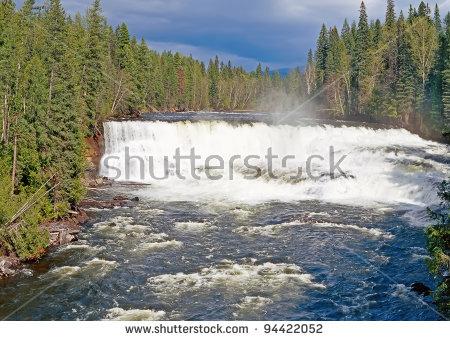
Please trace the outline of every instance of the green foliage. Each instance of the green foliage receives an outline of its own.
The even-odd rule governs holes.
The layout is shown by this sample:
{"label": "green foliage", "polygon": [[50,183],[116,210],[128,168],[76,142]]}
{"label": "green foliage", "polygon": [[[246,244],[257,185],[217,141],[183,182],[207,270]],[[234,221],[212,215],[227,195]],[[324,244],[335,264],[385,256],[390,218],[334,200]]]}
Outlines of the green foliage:
{"label": "green foliage", "polygon": [[19,226],[16,231],[11,231],[7,233],[3,232],[0,235],[0,242],[8,247],[10,251],[14,251],[20,258],[25,260],[34,259],[40,259],[49,243],[50,237],[48,231],[39,229],[40,226],[32,225],[25,227]]}
{"label": "green foliage", "polygon": [[3,208],[1,206],[0,209],[0,226],[1,226],[7,223],[7,215]]}
{"label": "green foliage", "polygon": [[24,205],[28,198],[27,194],[23,192],[12,197],[8,197],[10,189],[10,179],[8,175],[0,173],[0,253],[4,253],[1,249],[6,249],[10,252],[16,253],[21,259],[40,258],[42,251],[49,245],[49,236],[47,231],[43,231],[38,227],[44,218],[45,220],[44,207],[50,203],[44,200],[31,207],[16,223],[7,227],[6,225],[17,211]]}
{"label": "green foliage", "polygon": [[315,65],[316,73],[315,77],[317,86],[321,86],[324,82],[325,78],[325,74],[326,64],[328,49],[328,32],[326,28],[325,24],[323,24],[317,42],[315,57]]}
{"label": "green foliage", "polygon": [[[444,22],[442,23],[438,5],[435,6],[433,19],[430,7],[422,1],[417,9],[410,5],[408,18],[406,21],[401,11],[397,19],[394,0],[388,0],[384,24],[378,18],[368,23],[368,15],[364,2],[361,3],[358,23],[353,22],[351,27],[345,19],[339,39],[335,28],[328,29],[323,25],[318,38],[313,64],[308,60],[302,79],[307,96],[312,94],[314,88],[314,101],[319,110],[340,115],[364,115],[380,118],[384,117],[395,118],[404,122],[409,122],[412,115],[421,116],[418,121],[423,122],[435,135],[448,134],[450,127],[450,13],[446,15]],[[346,53],[341,53],[343,44]],[[314,69],[314,78],[310,75]]]}
{"label": "green foliage", "polygon": [[55,219],[61,219],[67,216],[68,212],[70,209],[70,204],[67,202],[59,202],[54,205],[54,212],[53,214]]}
{"label": "green foliage", "polygon": [[436,211],[432,211],[428,209],[430,217],[435,220],[435,224],[430,226],[426,229],[427,237],[427,247],[431,258],[426,261],[430,271],[435,277],[439,279],[439,284],[433,296],[440,312],[450,318],[450,181],[444,181],[439,187],[438,195],[442,201],[440,209]]}

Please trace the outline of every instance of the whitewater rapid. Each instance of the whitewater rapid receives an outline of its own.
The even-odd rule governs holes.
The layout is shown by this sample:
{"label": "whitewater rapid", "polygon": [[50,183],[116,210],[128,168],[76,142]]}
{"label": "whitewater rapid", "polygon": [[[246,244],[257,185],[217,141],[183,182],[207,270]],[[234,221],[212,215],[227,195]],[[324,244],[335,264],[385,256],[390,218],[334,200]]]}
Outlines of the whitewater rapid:
{"label": "whitewater rapid", "polygon": [[[303,126],[280,125],[276,126],[259,123],[235,125],[218,121],[185,122],[114,121],[105,123],[105,153],[101,162],[101,175],[114,178],[118,181],[145,183],[153,185],[139,194],[148,195],[157,200],[172,201],[194,201],[230,203],[259,203],[274,200],[284,201],[307,200],[316,200],[356,205],[401,204],[424,206],[437,204],[436,185],[448,176],[450,168],[448,146],[423,139],[402,129],[374,129],[366,127],[336,127],[329,125]],[[191,176],[191,164],[187,160],[180,162],[180,175],[186,179],[180,179],[176,174],[174,157],[177,148],[181,155],[189,155],[192,149],[202,158],[195,162],[198,179]],[[211,174],[223,176],[216,181],[206,177],[204,167],[206,157],[216,154],[225,160],[224,169],[214,170]],[[345,157],[340,166],[343,172],[334,178],[330,178],[330,146],[334,151],[335,162]],[[298,167],[307,168],[307,158],[314,155],[323,157],[314,159],[310,166],[315,177],[311,178],[304,172],[298,179],[292,180],[298,173]],[[256,178],[256,173],[245,167],[244,158],[249,155],[258,156],[253,163],[262,169],[261,176]],[[273,161],[273,172],[277,177],[269,177],[265,158],[269,148],[279,157]],[[129,156],[137,156],[144,160],[144,173],[137,158],[126,161],[126,148]],[[281,161],[285,155],[295,156],[295,161],[289,160],[284,168]],[[166,174],[167,179],[157,180],[149,173],[150,157],[154,176],[161,178]],[[240,156],[229,169],[229,160],[236,156]],[[251,179],[246,178],[249,174],[255,176]],[[164,158],[168,158],[167,169]]]}

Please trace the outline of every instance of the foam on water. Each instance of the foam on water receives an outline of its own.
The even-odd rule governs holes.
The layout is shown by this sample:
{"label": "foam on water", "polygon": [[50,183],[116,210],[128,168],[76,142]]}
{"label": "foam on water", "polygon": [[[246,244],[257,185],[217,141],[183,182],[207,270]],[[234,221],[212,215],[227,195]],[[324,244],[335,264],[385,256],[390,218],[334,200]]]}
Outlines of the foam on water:
{"label": "foam on water", "polygon": [[59,248],[56,252],[59,253],[74,251],[81,251],[81,249],[83,253],[89,252],[90,253],[96,253],[100,251],[105,249],[105,247],[103,246],[92,246],[88,244],[69,244]]}
{"label": "foam on water", "polygon": [[134,223],[134,218],[130,217],[117,216],[109,220],[100,222],[93,225],[93,226],[100,231],[116,233],[117,232],[131,232],[142,233],[150,228],[147,226],[139,225]]}
{"label": "foam on water", "polygon": [[80,266],[65,266],[57,267],[49,271],[47,275],[53,276],[64,277],[68,277],[82,273],[87,279],[90,276],[98,277],[102,277],[106,275],[115,268],[118,264],[114,261],[110,261],[96,257],[90,260],[85,262]]}
{"label": "foam on water", "polygon": [[393,238],[393,235],[387,232],[383,232],[383,231],[377,228],[369,228],[355,225],[351,224],[344,224],[328,222],[317,222],[311,221],[306,222],[301,220],[295,220],[278,224],[260,226],[242,226],[232,230],[233,232],[245,235],[255,235],[276,236],[280,229],[288,228],[291,227],[309,225],[317,227],[329,228],[348,229],[360,232],[369,234],[373,236],[386,238],[389,239]]}
{"label": "foam on water", "polygon": [[105,320],[120,321],[154,321],[163,319],[166,315],[165,311],[149,310],[145,310],[135,309],[125,310],[121,308],[113,308],[106,311],[108,312],[107,316]]}
{"label": "foam on water", "polygon": [[175,240],[171,240],[167,234],[163,233],[151,233],[153,234],[144,235],[140,238],[145,241],[141,243],[137,247],[133,249],[134,252],[138,252],[153,251],[161,249],[170,248],[175,248],[182,247],[183,243]]}
{"label": "foam on water", "polygon": [[85,263],[87,266],[91,266],[110,267],[114,267],[118,264],[117,263],[116,261],[110,261],[103,259],[97,258],[95,258],[90,260]]}
{"label": "foam on water", "polygon": [[53,274],[59,276],[68,276],[76,273],[80,271],[81,269],[81,267],[77,266],[61,266],[63,267],[59,267],[52,269],[49,273],[49,274]]}
{"label": "foam on water", "polygon": [[403,299],[411,300],[414,296],[414,293],[411,292],[408,288],[408,287],[403,284],[393,284],[392,286],[391,284],[392,293],[391,291],[391,296],[395,297],[399,297]]}
{"label": "foam on water", "polygon": [[186,232],[200,232],[210,230],[216,228],[215,226],[208,222],[193,222],[189,221],[187,222],[179,222],[175,223],[175,228]]}
{"label": "foam on water", "polygon": [[232,313],[234,317],[239,318],[243,316],[259,315],[266,312],[265,310],[266,306],[272,304],[273,300],[269,298],[258,296],[246,296],[241,299],[240,303],[234,304],[233,306],[236,311]]}
{"label": "foam on water", "polygon": [[138,212],[143,213],[147,216],[157,216],[164,215],[164,210],[158,209],[153,209],[141,207],[138,207],[134,209]]}
{"label": "foam on water", "polygon": [[215,266],[207,267],[202,269],[198,272],[190,273],[165,274],[149,278],[148,283],[153,290],[164,296],[180,295],[192,291],[198,291],[208,289],[217,289],[221,287],[229,290],[245,292],[252,290],[261,291],[268,290],[272,292],[290,288],[309,287],[324,289],[325,285],[319,283],[315,283],[312,275],[303,272],[301,268],[294,264],[290,264],[280,263],[276,264],[267,262],[262,264],[258,264],[253,261],[246,264],[238,264],[231,262],[223,262]]}
{"label": "foam on water", "polygon": [[144,251],[152,251],[166,248],[173,247],[175,248],[183,246],[182,242],[181,242],[174,240],[170,240],[168,241],[152,242],[144,243],[140,244],[138,248],[134,249],[133,251],[139,252]]}

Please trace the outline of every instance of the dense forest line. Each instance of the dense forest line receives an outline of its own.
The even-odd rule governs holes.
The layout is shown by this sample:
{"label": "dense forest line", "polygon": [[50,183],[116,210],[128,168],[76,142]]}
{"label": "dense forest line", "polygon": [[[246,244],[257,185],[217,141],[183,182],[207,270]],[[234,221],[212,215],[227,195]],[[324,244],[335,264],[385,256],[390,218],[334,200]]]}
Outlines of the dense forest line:
{"label": "dense forest line", "polygon": [[43,6],[37,6],[34,0],[26,0],[19,10],[11,0],[0,0],[0,245],[0,254],[14,252],[23,258],[33,257],[46,246],[49,237],[37,227],[42,220],[63,217],[82,199],[86,192],[82,179],[86,165],[85,156],[85,138],[101,133],[102,121],[114,115],[132,115],[140,112],[213,109],[220,110],[248,109],[273,110],[300,110],[341,117],[354,116],[408,120],[411,115],[419,116],[437,131],[445,131],[450,121],[450,13],[442,22],[437,5],[432,19],[430,7],[422,2],[416,10],[412,6],[406,19],[401,12],[397,19],[393,1],[389,0],[384,24],[379,20],[369,22],[363,2],[361,6],[359,22],[350,25],[345,21],[342,29],[322,27],[315,52],[309,51],[307,64],[304,69],[294,68],[283,78],[279,72],[260,66],[250,72],[214,57],[207,64],[192,57],[170,52],[159,53],[149,48],[145,41],[131,36],[125,23],[112,28],[103,16],[99,0],[95,0],[85,15],[67,16],[59,0],[46,0]]}
{"label": "dense forest line", "polygon": [[445,133],[450,127],[450,12],[442,21],[438,5],[435,6],[433,16],[429,4],[421,2],[417,9],[410,5],[407,18],[401,11],[397,19],[393,0],[388,0],[385,20],[383,24],[379,19],[368,22],[368,16],[364,2],[361,3],[359,21],[349,25],[346,19],[339,34],[337,27],[327,29],[324,24],[320,32],[315,53],[310,50],[305,75],[308,92],[318,92],[315,103],[319,110],[329,111],[336,115],[361,115],[382,118],[399,118],[405,123],[415,115],[428,124],[430,129]]}

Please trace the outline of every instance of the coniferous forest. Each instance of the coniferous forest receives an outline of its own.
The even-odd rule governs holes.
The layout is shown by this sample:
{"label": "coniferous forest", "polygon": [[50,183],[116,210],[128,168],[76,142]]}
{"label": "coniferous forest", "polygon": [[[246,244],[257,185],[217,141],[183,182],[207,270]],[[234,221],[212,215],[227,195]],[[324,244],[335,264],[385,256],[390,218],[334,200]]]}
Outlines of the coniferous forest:
{"label": "coniferous forest", "polygon": [[38,228],[42,220],[63,218],[86,194],[82,179],[86,165],[85,156],[85,139],[101,133],[103,121],[112,116],[158,111],[255,109],[260,110],[307,110],[322,116],[345,118],[352,117],[408,123],[419,121],[433,131],[441,133],[448,131],[450,119],[450,13],[441,18],[438,7],[432,8],[423,2],[415,9],[412,5],[407,13],[396,13],[393,0],[387,1],[386,18],[369,22],[364,3],[361,4],[359,20],[349,23],[346,19],[341,28],[322,26],[315,49],[309,51],[306,65],[291,70],[285,77],[260,65],[251,72],[215,57],[207,63],[170,51],[158,53],[129,33],[125,23],[115,27],[110,26],[102,14],[100,0],[95,0],[84,15],[68,16],[59,0],[47,0],[41,7],[32,0],[26,0],[21,8],[17,8],[12,0],[0,0],[0,117],[1,121],[0,158],[0,244],[4,253],[14,252],[23,258],[33,257],[48,245],[48,236]]}

